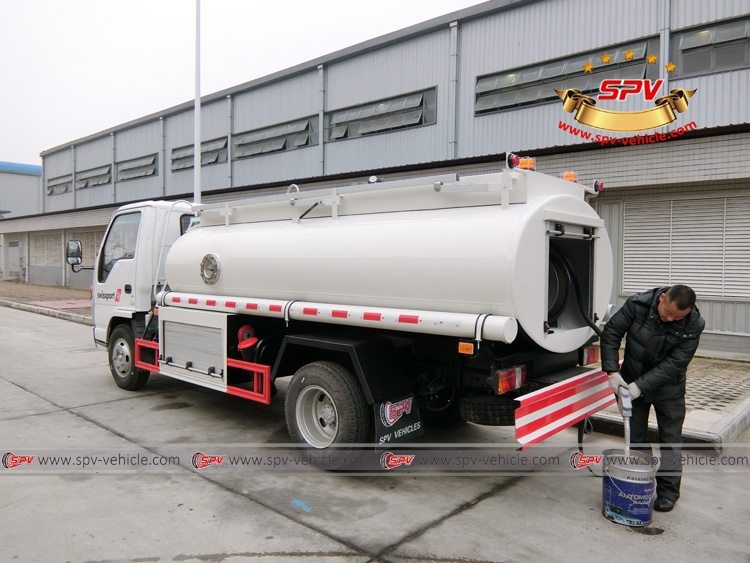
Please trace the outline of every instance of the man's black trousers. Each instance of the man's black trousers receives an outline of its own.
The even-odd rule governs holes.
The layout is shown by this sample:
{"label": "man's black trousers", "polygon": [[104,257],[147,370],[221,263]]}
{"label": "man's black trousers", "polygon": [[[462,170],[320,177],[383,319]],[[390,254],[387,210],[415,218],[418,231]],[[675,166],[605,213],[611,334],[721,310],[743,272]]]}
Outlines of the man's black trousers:
{"label": "man's black trousers", "polygon": [[684,397],[676,399],[647,403],[640,398],[633,401],[631,424],[631,443],[635,449],[651,453],[649,447],[637,447],[636,444],[648,444],[648,419],[650,409],[653,405],[657,419],[658,435],[661,453],[661,464],[656,476],[656,487],[657,497],[675,501],[679,498],[682,468],[681,457],[682,428],[685,416],[685,402]]}

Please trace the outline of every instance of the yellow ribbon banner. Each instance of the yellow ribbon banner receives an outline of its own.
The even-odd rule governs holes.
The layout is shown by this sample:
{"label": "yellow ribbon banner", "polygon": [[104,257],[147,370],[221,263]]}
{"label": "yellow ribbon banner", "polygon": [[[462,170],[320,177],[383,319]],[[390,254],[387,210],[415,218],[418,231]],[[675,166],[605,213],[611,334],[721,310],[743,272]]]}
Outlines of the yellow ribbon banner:
{"label": "yellow ribbon banner", "polygon": [[688,100],[694,95],[697,90],[672,89],[669,94],[655,100],[655,107],[648,110],[628,112],[623,112],[604,110],[595,107],[596,101],[592,98],[583,94],[578,89],[554,90],[562,100],[564,110],[570,113],[575,113],[575,121],[594,128],[611,131],[630,132],[649,130],[659,128],[676,120],[675,112],[682,113],[688,109]]}

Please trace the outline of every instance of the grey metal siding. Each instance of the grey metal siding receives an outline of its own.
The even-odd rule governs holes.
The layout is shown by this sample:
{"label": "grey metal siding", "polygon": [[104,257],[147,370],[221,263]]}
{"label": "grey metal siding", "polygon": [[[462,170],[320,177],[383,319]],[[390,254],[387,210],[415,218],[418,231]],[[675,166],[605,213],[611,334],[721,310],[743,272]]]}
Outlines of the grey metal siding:
{"label": "grey metal siding", "polygon": [[317,176],[317,168],[319,157],[318,148],[313,146],[268,155],[261,157],[255,157],[234,161],[233,166],[234,182],[235,186],[249,186],[258,184],[282,181],[292,182],[298,179]]}
{"label": "grey metal siding", "polygon": [[306,117],[317,114],[319,110],[318,75],[317,69],[311,69],[310,72],[250,91],[236,94],[233,100],[234,106],[234,116],[233,133],[239,133],[249,131]]}
{"label": "grey metal siding", "polygon": [[116,161],[118,162],[130,160],[152,154],[157,153],[161,150],[161,128],[159,119],[131,129],[127,129],[116,133]]}
{"label": "grey metal siding", "polygon": [[112,163],[112,139],[110,135],[93,141],[87,142],[77,146],[75,154],[77,171],[82,171],[107,165]]}
{"label": "grey metal siding", "polygon": [[694,26],[713,21],[743,16],[750,14],[750,0],[671,0],[670,27],[674,30]]}
{"label": "grey metal siding", "polygon": [[57,177],[72,173],[73,170],[72,165],[71,150],[68,148],[52,154],[46,155],[43,160],[43,171],[46,179],[56,178]]}
{"label": "grey metal siding", "polygon": [[10,214],[5,215],[5,219],[40,213],[41,211],[41,177],[31,175],[0,172],[0,209],[11,211]]}
{"label": "grey metal siding", "polygon": [[422,163],[444,160],[448,145],[440,131],[440,125],[427,125],[411,130],[405,130],[363,138],[352,139],[326,144],[326,173],[332,174],[356,171],[365,171],[394,166]]}
{"label": "grey metal siding", "polygon": [[351,139],[325,143],[326,173],[369,170],[379,167],[439,161],[447,159],[450,151],[448,118],[451,113],[449,108],[450,66],[450,31],[447,27],[443,30],[333,64],[326,69],[327,96],[326,111],[331,111],[421,90],[437,87],[437,123],[408,131],[396,131],[367,138]]}
{"label": "grey metal siding", "polygon": [[[227,136],[230,132],[228,116],[228,105],[229,101],[226,99],[202,105],[201,110],[201,136],[204,141]],[[194,112],[190,112],[191,116]],[[193,122],[191,117],[191,123]]]}
{"label": "grey metal siding", "polygon": [[111,204],[114,200],[114,185],[111,183],[108,184],[84,189],[76,191],[76,208],[82,208]]}
{"label": "grey metal siding", "polygon": [[691,99],[688,111],[679,115],[678,120],[668,127],[672,129],[694,120],[700,129],[731,124],[750,123],[750,68],[670,81],[669,88],[697,89],[697,93]]}

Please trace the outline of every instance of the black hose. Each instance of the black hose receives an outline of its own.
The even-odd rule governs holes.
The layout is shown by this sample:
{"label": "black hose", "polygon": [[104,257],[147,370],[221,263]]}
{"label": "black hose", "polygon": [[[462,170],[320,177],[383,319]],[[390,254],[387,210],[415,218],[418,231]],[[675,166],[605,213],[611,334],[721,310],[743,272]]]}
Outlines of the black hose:
{"label": "black hose", "polygon": [[583,303],[583,299],[580,286],[576,277],[575,272],[570,262],[562,252],[556,251],[557,255],[561,258],[570,272],[575,292],[576,299],[579,311],[584,320],[594,331],[600,338],[604,335],[601,330],[588,316],[587,313],[584,309]]}

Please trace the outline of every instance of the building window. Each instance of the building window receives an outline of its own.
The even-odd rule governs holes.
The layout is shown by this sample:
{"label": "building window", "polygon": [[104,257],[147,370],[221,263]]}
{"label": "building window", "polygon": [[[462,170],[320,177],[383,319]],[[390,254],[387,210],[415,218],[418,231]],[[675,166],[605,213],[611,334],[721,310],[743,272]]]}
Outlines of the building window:
{"label": "building window", "polygon": [[116,178],[118,182],[133,179],[157,175],[157,154],[128,161],[117,163],[116,167],[117,173]]}
{"label": "building window", "polygon": [[111,165],[107,165],[99,168],[78,172],[76,174],[76,189],[82,189],[110,183],[111,181]]}
{"label": "building window", "polygon": [[[475,115],[479,115],[560,100],[555,91],[576,88],[586,95],[597,92],[603,79],[658,79],[660,70],[656,61],[659,51],[659,38],[652,39],[625,44],[519,69],[478,77],[475,89]],[[585,65],[591,63],[591,72],[587,72]]]}
{"label": "building window", "polygon": [[67,175],[47,180],[47,195],[57,195],[73,191],[72,190],[72,174]]}
{"label": "building window", "polygon": [[299,148],[318,144],[318,117],[311,117],[305,119],[257,130],[236,134],[233,138],[233,159],[237,160],[270,153],[292,150]]}
{"label": "building window", "polygon": [[329,141],[366,136],[371,134],[407,128],[436,123],[436,87],[428,90],[370,103],[354,107],[337,110],[326,114],[326,139]]}
{"label": "building window", "polygon": [[[227,138],[222,138],[201,143],[201,166],[227,162],[228,154],[227,146],[228,146]],[[171,170],[174,171],[194,168],[194,145],[172,149],[171,162]]]}
{"label": "building window", "polygon": [[750,20],[746,19],[673,34],[670,41],[670,60],[676,65],[671,77],[686,77],[710,73],[746,68],[750,67]]}

